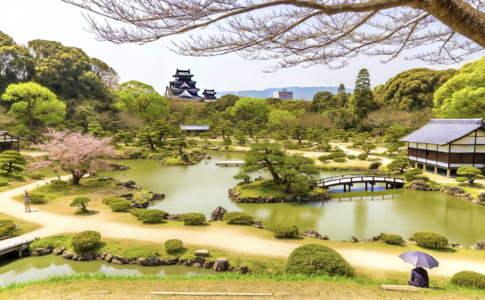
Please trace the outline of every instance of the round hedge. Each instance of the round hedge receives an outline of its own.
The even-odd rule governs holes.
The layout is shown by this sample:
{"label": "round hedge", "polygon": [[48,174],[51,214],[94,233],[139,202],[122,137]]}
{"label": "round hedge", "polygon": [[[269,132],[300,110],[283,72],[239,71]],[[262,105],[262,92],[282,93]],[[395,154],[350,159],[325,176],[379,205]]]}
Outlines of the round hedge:
{"label": "round hedge", "polygon": [[143,213],[139,219],[144,223],[158,223],[162,222],[166,215],[166,214],[164,211],[156,209],[150,209]]}
{"label": "round hedge", "polygon": [[61,190],[66,188],[70,186],[69,182],[57,180],[54,180],[48,185],[50,189]]}
{"label": "round hedge", "polygon": [[165,249],[167,253],[173,253],[178,251],[183,248],[183,243],[181,240],[175,239],[170,239],[165,242]]}
{"label": "round hedge", "polygon": [[364,153],[357,155],[357,158],[360,160],[366,160],[368,158],[368,154]]}
{"label": "round hedge", "polygon": [[404,242],[403,238],[399,235],[387,235],[383,234],[381,238],[383,242],[387,243],[388,244],[400,244],[404,243]]}
{"label": "round hedge", "polygon": [[99,232],[93,231],[85,231],[78,234],[72,238],[71,242],[75,249],[82,251],[88,251],[93,249],[101,239],[101,235]]}
{"label": "round hedge", "polygon": [[333,160],[334,162],[345,163],[347,160],[346,159],[342,157],[337,157],[339,158],[334,158]]}
{"label": "round hedge", "polygon": [[15,225],[13,221],[11,220],[0,220],[0,238],[2,238],[8,236],[12,236],[15,232]]}
{"label": "round hedge", "polygon": [[147,212],[147,209],[134,209],[130,211],[131,215],[135,216],[139,220],[140,220],[142,215],[146,212]]}
{"label": "round hedge", "polygon": [[329,157],[326,155],[322,155],[317,158],[322,162],[326,162],[325,161],[329,160]]}
{"label": "round hedge", "polygon": [[485,289],[485,275],[476,272],[470,271],[462,271],[453,275],[450,282],[454,285],[461,287],[472,288],[481,289]]}
{"label": "round hedge", "polygon": [[343,152],[334,152],[336,153],[332,153],[327,156],[328,158],[329,159],[342,158],[346,157],[346,154]]}
{"label": "round hedge", "polygon": [[41,194],[31,194],[29,195],[30,199],[30,202],[36,204],[43,204],[45,203],[47,199],[46,199],[45,195]]}
{"label": "round hedge", "polygon": [[110,197],[106,197],[102,199],[102,202],[107,205],[110,205],[111,202],[117,200],[117,201],[122,200],[126,200],[126,199],[122,197],[112,196],[108,196]]}
{"label": "round hedge", "polygon": [[6,186],[10,183],[9,182],[8,180],[2,180],[4,179],[0,180],[0,186]]}
{"label": "round hedge", "polygon": [[281,224],[277,224],[272,226],[268,227],[268,230],[275,234],[274,235],[274,236],[280,238],[286,238],[295,237],[299,235],[299,231],[297,227],[292,225]]}
{"label": "round hedge", "polygon": [[189,214],[184,214],[182,218],[182,221],[184,221],[184,225],[198,225],[203,224],[206,220],[206,218],[204,214],[200,213],[187,213]]}
{"label": "round hedge", "polygon": [[417,244],[428,248],[435,249],[444,248],[448,246],[448,242],[447,238],[440,234],[433,232],[429,232],[423,231],[421,232],[417,232],[412,235],[412,240],[414,240]]}
{"label": "round hedge", "polygon": [[111,201],[109,205],[114,212],[125,212],[130,211],[132,207],[131,202],[124,199],[123,200],[119,200]]}
{"label": "round hedge", "polygon": [[352,160],[356,158],[356,156],[354,155],[350,155],[349,154],[348,159]]}
{"label": "round hedge", "polygon": [[294,250],[289,257],[286,263],[285,268],[286,273],[290,275],[297,275],[301,274],[309,276],[320,276],[324,275],[333,276],[355,277],[355,273],[353,268],[350,265],[341,255],[331,248],[322,245],[312,244],[308,244],[299,247]]}
{"label": "round hedge", "polygon": [[251,224],[254,220],[255,219],[251,216],[241,212],[232,212],[224,214],[222,220],[228,223],[229,224]]}

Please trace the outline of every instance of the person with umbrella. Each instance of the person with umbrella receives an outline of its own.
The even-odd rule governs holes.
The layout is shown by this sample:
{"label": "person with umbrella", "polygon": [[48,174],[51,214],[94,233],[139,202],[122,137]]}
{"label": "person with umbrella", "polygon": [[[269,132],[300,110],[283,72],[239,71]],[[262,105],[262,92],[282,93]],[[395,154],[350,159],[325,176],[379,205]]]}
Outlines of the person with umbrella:
{"label": "person with umbrella", "polygon": [[411,279],[408,283],[408,285],[419,287],[429,288],[429,279],[427,271],[423,268],[431,269],[435,267],[439,267],[439,262],[435,258],[428,254],[422,252],[416,251],[407,251],[398,256],[403,260],[417,267],[411,271]]}

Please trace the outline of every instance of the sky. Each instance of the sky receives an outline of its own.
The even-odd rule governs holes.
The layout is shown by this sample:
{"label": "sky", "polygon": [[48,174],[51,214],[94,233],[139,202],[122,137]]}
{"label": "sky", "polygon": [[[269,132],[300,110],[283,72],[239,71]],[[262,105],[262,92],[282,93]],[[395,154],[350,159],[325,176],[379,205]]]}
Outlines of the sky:
{"label": "sky", "polygon": [[[134,44],[117,45],[107,42],[96,41],[94,35],[86,31],[88,24],[81,13],[81,9],[57,0],[0,0],[0,30],[9,35],[19,44],[27,44],[29,40],[40,39],[58,41],[64,45],[80,48],[90,56],[104,61],[118,72],[122,82],[136,80],[152,85],[158,92],[163,94],[176,69],[190,69],[199,88],[220,91],[262,90],[268,88],[282,88],[292,86],[308,87],[319,86],[338,86],[342,83],[348,88],[354,88],[357,75],[360,69],[367,68],[370,74],[372,87],[382,84],[400,72],[410,69],[424,67],[441,70],[451,68],[458,68],[462,65],[445,65],[429,66],[425,62],[404,60],[405,55],[411,56],[414,52],[408,52],[388,64],[379,63],[382,57],[370,57],[362,55],[350,61],[349,65],[343,69],[331,70],[327,66],[319,65],[308,68],[297,67],[281,70],[274,73],[262,73],[264,68],[273,64],[271,61],[247,61],[235,54],[213,57],[187,57],[176,54],[168,49],[171,44],[171,39],[167,38],[141,46]],[[483,51],[477,54],[474,59],[477,59],[484,55]]]}

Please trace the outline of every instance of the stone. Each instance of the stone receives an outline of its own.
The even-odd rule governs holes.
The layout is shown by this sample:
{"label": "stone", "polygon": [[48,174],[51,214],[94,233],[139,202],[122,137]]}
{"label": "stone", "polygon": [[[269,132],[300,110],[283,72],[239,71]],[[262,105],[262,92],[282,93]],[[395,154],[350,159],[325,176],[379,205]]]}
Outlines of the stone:
{"label": "stone", "polygon": [[478,250],[485,250],[485,240],[481,241],[479,241],[474,245],[478,248],[480,249]]}
{"label": "stone", "polygon": [[186,266],[192,266],[195,262],[196,264],[195,259],[188,259],[182,264]]}
{"label": "stone", "polygon": [[360,241],[354,236],[353,235],[349,241],[353,243],[357,243]]}
{"label": "stone", "polygon": [[421,180],[414,180],[412,183],[410,188],[411,190],[426,191],[430,188],[429,187],[425,181],[420,179]]}
{"label": "stone", "polygon": [[105,261],[110,262],[111,262],[114,257],[114,255],[112,254],[107,254],[104,259]]}
{"label": "stone", "polygon": [[259,229],[263,229],[265,228],[261,225],[256,225],[258,224],[252,226],[254,226],[254,227]]}
{"label": "stone", "polygon": [[456,248],[460,248],[463,246],[461,244],[457,243],[456,243],[449,244],[453,247]]}
{"label": "stone", "polygon": [[183,214],[174,214],[167,216],[167,219],[173,221],[182,221]]}
{"label": "stone", "polygon": [[126,260],[125,258],[121,256],[115,255],[113,258],[113,259],[112,263],[117,264],[125,264]]}
{"label": "stone", "polygon": [[485,192],[483,192],[479,194],[478,197],[478,202],[481,204],[485,204]]}
{"label": "stone", "polygon": [[189,157],[188,155],[184,153],[185,154],[182,154],[181,158],[185,163],[189,163],[191,162]]}
{"label": "stone", "polygon": [[220,206],[219,206],[212,212],[210,221],[222,221],[223,216],[228,212],[227,210]]}
{"label": "stone", "polygon": [[215,261],[213,268],[216,272],[222,272],[227,270],[229,266],[228,259],[226,258],[217,258]]}
{"label": "stone", "polygon": [[62,248],[57,249],[59,248],[55,248],[53,251],[53,254],[57,256],[58,255],[64,254],[62,253],[67,249],[64,247],[60,247]]}
{"label": "stone", "polygon": [[126,264],[122,261],[118,261],[120,260],[113,259],[112,262],[114,264],[121,265]]}
{"label": "stone", "polygon": [[89,253],[84,253],[79,260],[84,261],[89,261],[93,260],[93,255]]}
{"label": "stone", "polygon": [[378,242],[382,241],[382,237],[383,233],[380,234],[371,238],[370,241],[374,242]]}
{"label": "stone", "polygon": [[262,221],[260,220],[254,220],[252,223],[252,224],[257,225],[262,225]]}
{"label": "stone", "polygon": [[177,263],[179,265],[185,265],[187,263],[188,259],[179,259]]}
{"label": "stone", "polygon": [[198,263],[195,263],[191,266],[197,268],[201,268],[202,266],[202,265]]}
{"label": "stone", "polygon": [[35,257],[36,256],[41,256],[42,254],[42,252],[34,251],[33,251],[31,255],[31,256]]}
{"label": "stone", "polygon": [[108,253],[104,252],[99,254],[101,255],[99,256],[100,260],[104,260],[106,256]]}
{"label": "stone", "polygon": [[137,265],[141,266],[145,266],[146,264],[145,265],[146,258],[138,258],[136,262]]}
{"label": "stone", "polygon": [[166,197],[164,196],[166,195],[159,193],[153,193],[151,194],[152,196],[151,200],[160,200]]}
{"label": "stone", "polygon": [[328,236],[326,235],[325,235],[319,239],[325,240],[329,240]]}
{"label": "stone", "polygon": [[370,170],[376,170],[383,164],[380,162],[374,162],[370,164],[369,169]]}
{"label": "stone", "polygon": [[63,258],[68,259],[72,259],[74,255],[73,253],[66,253],[62,255]]}
{"label": "stone", "polygon": [[239,272],[242,274],[247,274],[249,272],[249,268],[246,266],[242,265],[241,267],[240,265]]}
{"label": "stone", "polygon": [[209,251],[205,249],[199,249],[201,250],[196,250],[195,252],[195,256],[209,256]]}
{"label": "stone", "polygon": [[47,255],[52,253],[52,250],[50,249],[44,249],[41,253],[41,255]]}
{"label": "stone", "polygon": [[168,265],[173,265],[177,264],[177,263],[179,259],[176,257],[170,257],[172,258],[168,258],[165,260],[165,264]]}
{"label": "stone", "polygon": [[452,195],[454,196],[459,195],[464,193],[464,190],[460,187],[455,186],[451,187],[448,187],[447,190],[445,186],[446,192],[447,194]]}
{"label": "stone", "polygon": [[203,264],[203,268],[207,269],[211,269],[214,266],[215,262],[211,260],[205,260]]}
{"label": "stone", "polygon": [[148,257],[145,259],[145,263],[144,266],[156,266],[158,261],[156,260],[159,260],[155,257]]}
{"label": "stone", "polygon": [[124,194],[119,196],[119,197],[128,198],[132,198],[134,195],[131,193],[127,193],[129,194]]}
{"label": "stone", "polygon": [[311,229],[306,229],[302,231],[301,235],[304,236],[311,238],[316,238],[320,239],[322,236],[317,232]]}

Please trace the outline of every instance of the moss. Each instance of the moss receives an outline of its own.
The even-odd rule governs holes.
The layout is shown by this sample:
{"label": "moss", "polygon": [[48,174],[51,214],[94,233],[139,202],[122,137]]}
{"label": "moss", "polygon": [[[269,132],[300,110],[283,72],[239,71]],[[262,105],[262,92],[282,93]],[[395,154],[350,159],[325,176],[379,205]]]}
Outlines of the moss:
{"label": "moss", "polygon": [[173,253],[178,251],[182,249],[183,247],[183,243],[181,240],[175,239],[170,239],[165,242],[165,249],[167,253]]}

